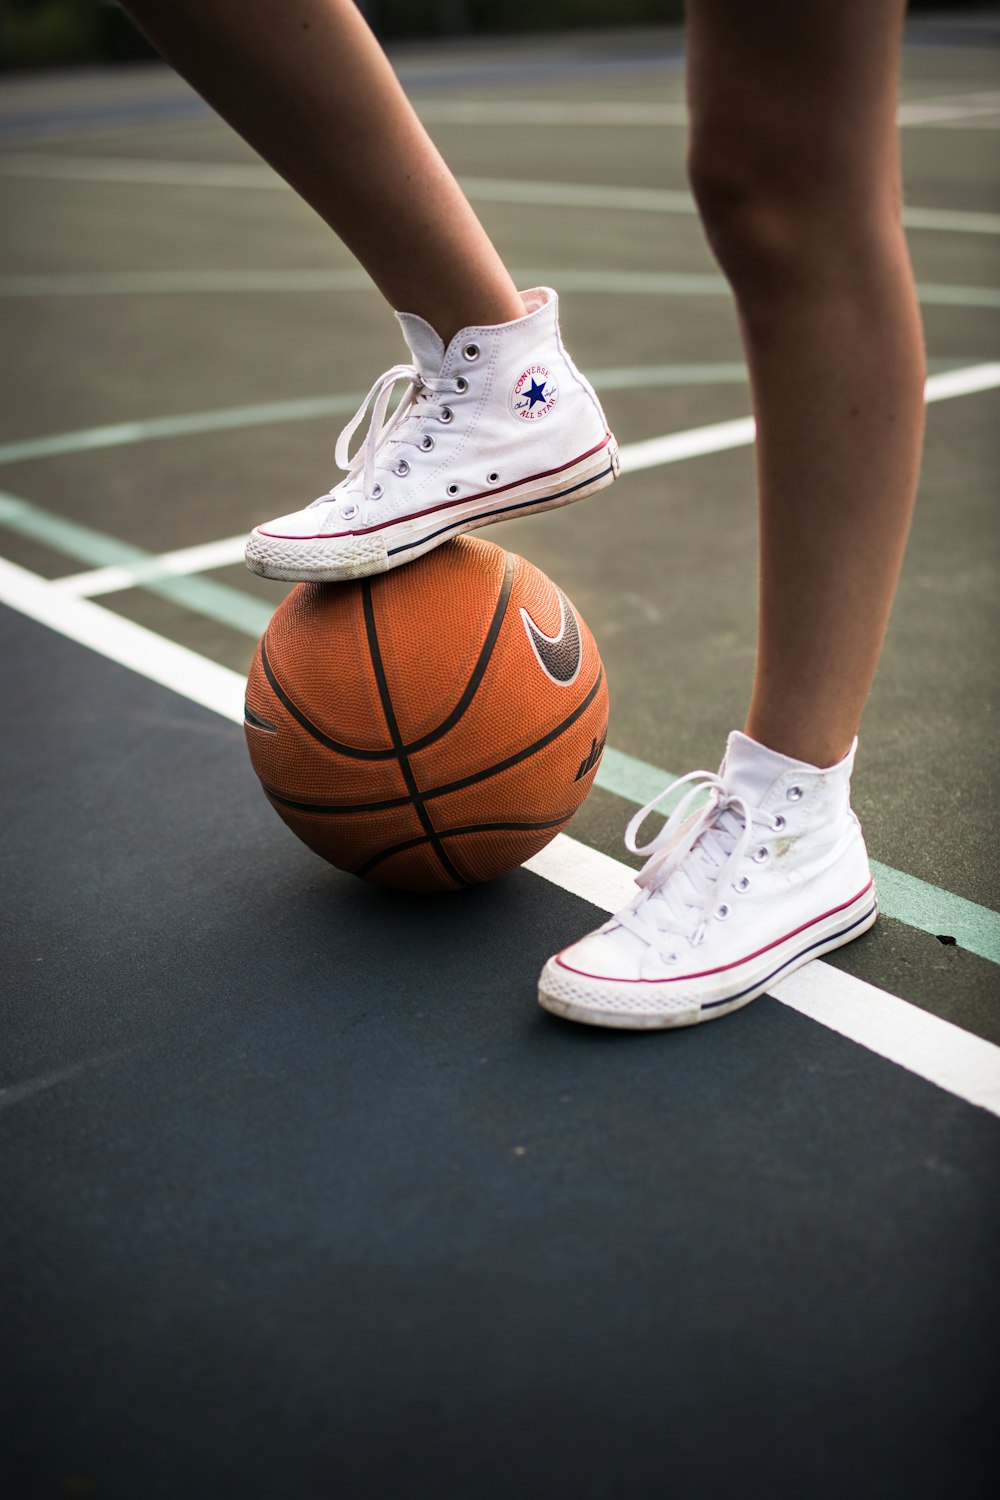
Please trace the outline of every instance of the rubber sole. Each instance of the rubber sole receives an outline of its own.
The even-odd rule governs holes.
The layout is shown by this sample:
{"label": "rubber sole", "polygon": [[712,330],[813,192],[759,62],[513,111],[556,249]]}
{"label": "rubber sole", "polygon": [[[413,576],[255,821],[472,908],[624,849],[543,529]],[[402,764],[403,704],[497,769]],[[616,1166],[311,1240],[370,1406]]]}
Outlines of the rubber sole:
{"label": "rubber sole", "polygon": [[[676,1029],[717,1019],[745,1006],[778,982],[809,962],[855,939],[874,925],[879,911],[872,887],[836,915],[835,929],[824,931],[825,923],[769,949],[765,962],[762,956],[727,972],[727,982],[738,987],[737,993],[718,993],[719,981],[714,979],[714,991],[702,982],[700,995],[693,986],[686,994],[678,988],[666,990],[659,1006],[651,999],[656,986],[646,982],[608,981],[581,975],[550,958],[540,977],[538,1003],[550,1013],[581,1024],[614,1029],[647,1030]],[[638,994],[651,996],[647,1009],[637,1007]]]}
{"label": "rubber sole", "polygon": [[612,437],[599,453],[549,479],[543,486],[534,481],[502,497],[480,498],[466,510],[459,504],[452,509],[434,511],[415,519],[395,521],[378,530],[327,539],[276,538],[257,528],[249,536],[245,553],[247,567],[257,575],[280,581],[344,582],[389,571],[420,556],[453,537],[506,519],[552,510],[592,495],[612,484],[619,474],[618,446]]}

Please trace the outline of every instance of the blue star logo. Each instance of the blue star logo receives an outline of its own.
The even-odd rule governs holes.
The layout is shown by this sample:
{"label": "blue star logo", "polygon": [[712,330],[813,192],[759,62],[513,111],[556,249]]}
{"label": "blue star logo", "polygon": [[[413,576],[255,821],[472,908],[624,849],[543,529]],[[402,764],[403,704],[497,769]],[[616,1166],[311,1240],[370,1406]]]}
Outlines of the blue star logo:
{"label": "blue star logo", "polygon": [[544,403],[546,399],[544,382],[540,386],[533,378],[527,395],[529,404],[528,410],[532,409],[536,403]]}

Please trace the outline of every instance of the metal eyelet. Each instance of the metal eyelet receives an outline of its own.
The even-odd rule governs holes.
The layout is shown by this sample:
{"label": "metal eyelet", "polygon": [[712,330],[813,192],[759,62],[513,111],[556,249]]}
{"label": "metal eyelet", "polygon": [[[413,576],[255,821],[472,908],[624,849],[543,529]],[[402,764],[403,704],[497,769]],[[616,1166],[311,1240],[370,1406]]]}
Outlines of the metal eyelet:
{"label": "metal eyelet", "polygon": [[431,451],[435,446],[433,437],[429,434],[425,434],[422,438],[420,444],[421,451],[427,452]]}
{"label": "metal eyelet", "polygon": [[769,852],[766,847],[760,846],[754,853],[752,857],[754,861],[759,864],[765,863],[769,857]]}
{"label": "metal eyelet", "polygon": [[469,388],[469,384],[468,380],[460,376],[456,378],[456,390],[458,394],[465,394]]}
{"label": "metal eyelet", "polygon": [[802,788],[797,785],[790,786],[786,793],[787,800],[791,802],[796,802],[802,799],[803,793]]}
{"label": "metal eyelet", "polygon": [[723,904],[718,908],[714,914],[717,920],[724,921],[731,915],[731,909],[727,904]]}
{"label": "metal eyelet", "polygon": [[749,876],[743,875],[738,881],[733,884],[733,889],[739,893],[744,893],[751,887],[751,882]]}
{"label": "metal eyelet", "polygon": [[487,482],[490,484],[494,484],[498,482],[500,478],[498,471],[491,471],[487,476]]}
{"label": "metal eyelet", "polygon": [[384,491],[383,485],[379,482],[376,482],[373,486],[371,492],[371,499],[380,499]]}
{"label": "metal eyelet", "polygon": [[774,817],[772,824],[774,831],[780,832],[786,827],[786,819],[780,814]]}
{"label": "metal eyelet", "polygon": [[452,483],[447,486],[447,492],[449,496],[456,496],[459,492],[459,488],[458,484]]}
{"label": "metal eyelet", "polygon": [[393,473],[399,477],[404,477],[408,475],[410,471],[410,466],[407,460],[400,458],[393,468]]}
{"label": "metal eyelet", "polygon": [[359,512],[359,508],[357,504],[353,503],[349,503],[340,506],[340,516],[345,520],[351,520],[357,516]]}
{"label": "metal eyelet", "polygon": [[448,424],[453,420],[454,414],[450,407],[445,406],[441,410],[438,420],[443,424]]}
{"label": "metal eyelet", "polygon": [[463,358],[470,362],[477,360],[480,356],[480,347],[476,344],[471,342],[464,346],[462,352]]}

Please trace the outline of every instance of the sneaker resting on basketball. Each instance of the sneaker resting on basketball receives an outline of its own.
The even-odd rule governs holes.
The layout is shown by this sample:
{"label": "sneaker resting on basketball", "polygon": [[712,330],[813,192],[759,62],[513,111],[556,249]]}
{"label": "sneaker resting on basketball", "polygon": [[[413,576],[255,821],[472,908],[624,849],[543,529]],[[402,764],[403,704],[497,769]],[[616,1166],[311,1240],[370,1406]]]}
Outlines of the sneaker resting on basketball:
{"label": "sneaker resting on basketball", "polygon": [[[462,329],[446,347],[431,326],[414,314],[397,314],[414,363],[394,366],[377,381],[337,443],[336,460],[348,477],[305,508],[255,528],[247,542],[246,561],[251,571],[278,580],[342,581],[382,572],[416,558],[449,538],[490,523],[567,504],[611,484],[618,473],[617,447],[595,392],[565,352],[558,328],[558,299],[552,289],[540,288],[522,293],[526,316],[510,323]],[[353,457],[348,447],[370,404],[374,403],[368,433]],[[386,417],[393,387],[404,380],[407,387],[393,414]]]}
{"label": "sneaker resting on basketball", "polygon": [[[635,842],[643,821],[667,793],[643,808],[629,824],[625,843],[632,852],[651,856],[636,879],[640,889],[631,903],[600,928],[548,961],[540,978],[539,1001],[546,1010],[583,1023],[616,1028],[647,1029],[685,1026],[719,1017],[743,1006],[804,963],[853,939],[873,924],[878,910],[862,832],[848,800],[855,748],[836,766],[824,771],[764,748],[743,734],[733,732],[719,776],[698,770],[666,790],[688,788],[660,833],[644,846]],[[692,805],[707,792],[707,802],[692,811]]]}

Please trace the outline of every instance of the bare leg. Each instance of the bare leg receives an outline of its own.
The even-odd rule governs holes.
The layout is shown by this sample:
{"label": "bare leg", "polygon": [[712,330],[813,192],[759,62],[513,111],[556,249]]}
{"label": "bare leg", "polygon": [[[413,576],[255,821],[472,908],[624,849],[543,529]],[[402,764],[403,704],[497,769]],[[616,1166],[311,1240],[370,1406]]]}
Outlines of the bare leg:
{"label": "bare leg", "polygon": [[422,315],[446,342],[463,326],[509,322],[524,315],[523,304],[495,249],[410,105],[382,51],[351,0],[126,0],[125,7],[162,53],[317,212],[358,258],[393,307]]}
{"label": "bare leg", "polygon": [[746,732],[769,747],[821,767],[835,763],[850,747],[875,673],[904,548],[916,486],[922,437],[924,361],[920,323],[900,217],[898,146],[895,122],[896,84],[904,0],[812,0],[771,0],[750,7],[735,0],[690,0],[691,178],[709,237],[735,292],[749,366],[757,421],[761,535],[761,597],[758,665]]}

